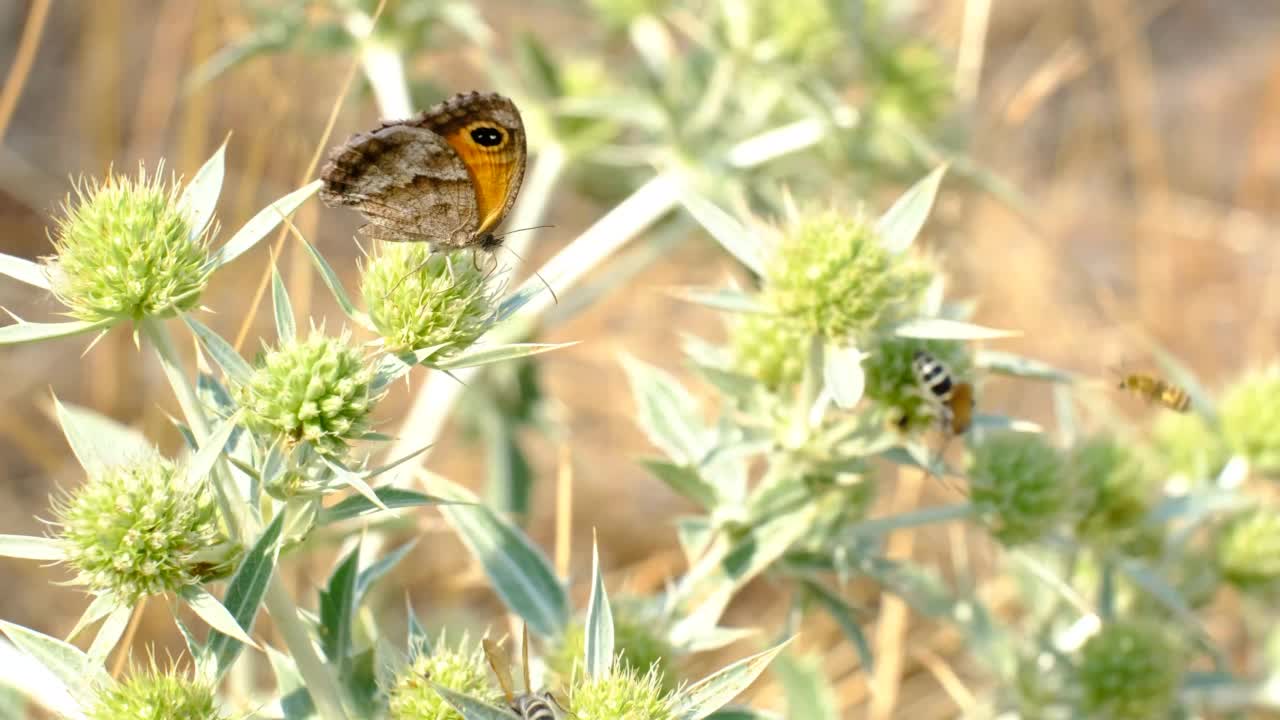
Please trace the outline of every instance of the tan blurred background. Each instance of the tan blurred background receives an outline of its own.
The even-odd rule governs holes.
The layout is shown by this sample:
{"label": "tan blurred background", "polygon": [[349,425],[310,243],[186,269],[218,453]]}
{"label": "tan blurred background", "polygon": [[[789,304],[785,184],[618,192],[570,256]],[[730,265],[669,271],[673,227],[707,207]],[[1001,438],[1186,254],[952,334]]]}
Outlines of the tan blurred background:
{"label": "tan blurred background", "polygon": [[[950,232],[925,234],[954,278],[954,294],[976,297],[980,323],[1025,330],[1026,336],[999,346],[1102,377],[1111,363],[1147,363],[1138,337],[1146,332],[1175,352],[1212,387],[1242,369],[1273,361],[1280,336],[1280,248],[1274,235],[1280,168],[1280,4],[1270,0],[993,0],[978,75],[959,74],[957,113],[971,134],[971,154],[1030,198],[1029,219],[971,192],[964,203],[951,189],[938,210]],[[187,176],[231,133],[219,218],[227,235],[267,202],[300,185],[349,61],[339,55],[277,55],[245,63],[189,95],[181,91],[185,74],[246,29],[239,3],[232,0],[60,0],[52,3],[20,97],[7,84],[0,99],[0,251],[31,259],[49,252],[46,230],[72,176],[158,162]],[[689,377],[673,347],[681,330],[721,338],[721,319],[663,295],[670,284],[718,284],[736,268],[713,243],[688,241],[571,321],[545,332],[541,339],[584,341],[542,361],[546,389],[568,422],[576,480],[572,568],[579,583],[588,570],[590,527],[598,526],[606,563],[621,584],[651,590],[681,567],[670,518],[690,508],[634,463],[651,450],[633,424],[631,401],[617,358],[623,350]],[[51,489],[78,484],[78,468],[48,414],[50,392],[139,426],[170,452],[179,445],[165,415],[176,407],[153,358],[136,350],[128,332],[118,328],[82,358],[86,337],[0,349],[0,532],[41,534]],[[499,607],[450,537],[426,519],[424,539],[390,585],[410,586],[424,619],[437,624],[496,611]],[[954,698],[973,677],[961,663],[957,688],[947,678],[956,637],[913,618],[898,639],[908,649],[893,717],[949,717]],[[66,577],[30,563],[0,559],[0,617],[56,635],[66,634],[85,605],[83,594],[52,584]],[[573,43],[576,14],[567,3],[478,0],[477,9],[501,33],[528,28],[557,43]],[[260,247],[217,275],[203,303],[219,311],[206,322],[227,336],[234,335],[268,253]],[[848,717],[866,717],[867,683],[837,631],[819,621],[804,640],[806,649],[824,652]],[[297,222],[353,287],[358,251],[350,238],[357,219],[312,202]],[[977,0],[918,2],[914,30],[954,57],[966,58],[961,29]],[[536,265],[606,210],[565,190],[554,198],[548,221],[556,225],[530,253]],[[556,448],[536,436],[526,443],[539,479],[529,532],[551,547]],[[475,487],[482,479],[481,450],[454,429],[446,433],[431,460],[431,469]],[[337,323],[341,316],[308,265],[286,251],[283,267],[298,310]],[[441,53],[412,59],[413,68],[455,91],[483,85],[484,72],[470,55]],[[992,382],[985,400],[997,412],[1049,422],[1047,392]],[[0,1],[0,79],[13,78],[20,39],[35,2]],[[54,304],[18,282],[0,280],[0,304],[31,320],[53,320]],[[730,611],[729,623],[782,617],[785,596],[757,586]],[[369,91],[356,89],[337,118],[335,140],[370,125],[378,117]],[[142,638],[178,648],[162,607],[152,606],[143,625]],[[378,411],[393,427],[408,394],[397,389]],[[320,561],[295,573],[300,593],[328,570]],[[270,313],[260,311],[250,337],[271,337]],[[779,700],[768,684],[757,692],[765,704]],[[875,593],[861,593],[874,618]]]}

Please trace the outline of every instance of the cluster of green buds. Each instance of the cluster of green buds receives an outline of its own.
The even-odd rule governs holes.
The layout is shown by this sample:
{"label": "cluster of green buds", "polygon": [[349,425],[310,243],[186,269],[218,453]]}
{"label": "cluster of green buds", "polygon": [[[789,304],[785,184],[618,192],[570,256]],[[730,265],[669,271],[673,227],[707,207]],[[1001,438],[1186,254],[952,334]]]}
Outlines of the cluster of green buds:
{"label": "cluster of green buds", "polygon": [[229,717],[221,712],[211,686],[185,677],[175,670],[165,671],[157,669],[153,660],[149,670],[132,672],[125,680],[99,688],[83,715],[90,720],[124,720],[181,718],[185,720],[225,720]]}
{"label": "cluster of green buds", "polygon": [[420,654],[398,673],[389,692],[389,717],[393,720],[462,720],[462,715],[455,709],[435,690],[436,685],[493,704],[499,702],[501,695],[491,684],[479,644],[470,644],[465,636],[455,645],[450,645],[442,636],[432,652]]}
{"label": "cluster of green buds", "polygon": [[969,472],[970,495],[977,515],[997,540],[1007,545],[1017,545],[1040,539],[1063,521],[1069,511],[1072,493],[1063,461],[1058,451],[1037,434],[1008,432],[990,436],[976,446]]}
{"label": "cluster of green buds", "polygon": [[1219,406],[1220,423],[1223,436],[1231,451],[1246,458],[1254,468],[1263,473],[1274,475],[1280,474],[1280,367],[1273,367],[1244,376],[1226,391]]}
{"label": "cluster of green buds", "polygon": [[1081,650],[1078,674],[1082,706],[1088,717],[1107,718],[1111,720],[1144,720],[1167,717],[1174,704],[1186,664],[1184,649],[1162,625],[1144,620],[1123,620],[1105,626],[1087,641]]}

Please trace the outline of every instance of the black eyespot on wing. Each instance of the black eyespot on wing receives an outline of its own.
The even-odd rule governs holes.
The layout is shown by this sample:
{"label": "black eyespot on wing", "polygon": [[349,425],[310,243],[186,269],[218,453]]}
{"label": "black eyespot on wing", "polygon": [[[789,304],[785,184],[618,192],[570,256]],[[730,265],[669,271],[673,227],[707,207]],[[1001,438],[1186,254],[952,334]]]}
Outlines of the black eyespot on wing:
{"label": "black eyespot on wing", "polygon": [[486,126],[473,129],[470,133],[472,140],[482,147],[495,147],[500,145],[504,140],[504,136],[501,130],[491,127]]}

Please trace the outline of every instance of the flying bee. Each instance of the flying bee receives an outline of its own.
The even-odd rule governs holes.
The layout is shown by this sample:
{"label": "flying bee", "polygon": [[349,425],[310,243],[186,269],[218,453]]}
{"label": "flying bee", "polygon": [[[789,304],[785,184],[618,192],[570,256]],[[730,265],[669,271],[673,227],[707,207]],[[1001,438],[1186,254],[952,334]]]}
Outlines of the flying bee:
{"label": "flying bee", "polygon": [[510,709],[522,720],[558,720],[553,706],[556,702],[549,690],[536,694],[531,691],[528,646],[528,634],[527,625],[523,630],[522,663],[525,693],[515,694],[507,657],[495,643],[486,637],[482,641],[484,653],[500,684]]}
{"label": "flying bee", "polygon": [[965,382],[955,382],[949,368],[941,361],[926,351],[918,350],[914,354],[912,368],[918,382],[928,394],[928,399],[939,409],[939,421],[945,433],[949,436],[960,435],[967,431],[972,422],[974,403],[974,390],[972,384]]}
{"label": "flying bee", "polygon": [[1121,375],[1117,388],[1141,396],[1149,402],[1177,412],[1186,412],[1190,407],[1191,399],[1189,394],[1184,389],[1155,376],[1141,373],[1130,373]]}

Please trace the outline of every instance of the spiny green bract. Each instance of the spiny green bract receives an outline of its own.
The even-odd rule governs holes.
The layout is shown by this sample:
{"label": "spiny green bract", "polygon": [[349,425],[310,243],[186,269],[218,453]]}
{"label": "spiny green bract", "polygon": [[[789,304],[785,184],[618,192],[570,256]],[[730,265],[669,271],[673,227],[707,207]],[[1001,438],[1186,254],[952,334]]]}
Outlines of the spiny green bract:
{"label": "spiny green bract", "polygon": [[969,477],[971,498],[979,517],[997,539],[1009,546],[1036,540],[1052,529],[1068,509],[1070,491],[1060,454],[1037,434],[1008,432],[991,436],[976,447]]}
{"label": "spiny green bract", "polygon": [[[640,674],[654,667],[662,683],[662,690],[667,693],[675,689],[677,680],[673,665],[675,650],[667,640],[663,620],[654,617],[638,600],[622,596],[611,599],[614,628],[614,645],[621,667]],[[576,670],[580,675],[583,671],[584,643],[585,634],[583,622],[574,622],[565,632],[554,652],[547,657],[548,666],[563,679],[568,680]]]}
{"label": "spiny green bract", "polygon": [[1273,509],[1258,507],[1233,518],[1219,534],[1216,544],[1217,565],[1226,579],[1242,588],[1256,588],[1275,584],[1280,578],[1280,514]]}
{"label": "spiny green bract", "polygon": [[937,340],[925,340],[887,336],[878,341],[862,364],[866,374],[866,395],[882,406],[892,410],[899,420],[898,427],[907,432],[926,428],[936,422],[936,403],[928,398],[927,390],[921,387],[912,367],[916,351],[924,350],[949,367],[956,382],[972,382],[972,361],[967,348],[963,343]]}
{"label": "spiny green bract", "polygon": [[370,386],[374,373],[359,351],[349,346],[350,336],[345,332],[339,337],[329,337],[313,329],[307,340],[288,341],[267,353],[246,383],[233,385],[232,393],[245,412],[245,425],[255,433],[266,437],[283,439],[288,445],[308,441],[321,456],[340,457],[346,453],[348,442],[360,438],[368,429],[368,416],[375,399]]}
{"label": "spiny green bract", "polygon": [[159,671],[153,667],[150,671],[134,674],[125,680],[100,689],[85,713],[88,720],[173,720],[179,718],[186,720],[222,720],[228,716],[219,712],[212,688],[207,685],[181,677],[175,673]]}
{"label": "spiny green bract", "polygon": [[1264,473],[1280,474],[1280,367],[1272,367],[1262,371],[1250,374],[1235,383],[1224,395],[1219,408],[1220,420],[1224,438],[1232,451],[1245,457],[1256,468]]}
{"label": "spiny green bract", "polygon": [[1069,459],[1069,482],[1075,493],[1076,531],[1086,541],[1113,546],[1134,542],[1141,537],[1144,518],[1150,506],[1154,487],[1151,475],[1136,452],[1117,438],[1110,435],[1098,435],[1084,441],[1072,448]]}
{"label": "spiny green bract", "polygon": [[1162,412],[1157,416],[1152,432],[1153,445],[1159,460],[1171,473],[1181,473],[1193,481],[1203,481],[1215,477],[1229,461],[1231,452],[1221,435],[1207,423],[1203,416],[1197,413]]}
{"label": "spiny green bract", "polygon": [[68,198],[54,238],[55,256],[47,259],[46,269],[54,293],[75,318],[91,322],[139,319],[148,316],[167,316],[194,308],[213,268],[208,261],[207,233],[193,237],[189,221],[177,204],[177,187],[167,189],[158,176],[148,179],[141,168],[136,179],[114,174],[102,182],[83,182],[77,185],[74,200]]}
{"label": "spiny green bract", "polygon": [[94,593],[111,595],[120,605],[130,605],[143,596],[176,591],[197,583],[209,573],[208,555],[223,539],[219,530],[214,503],[203,487],[192,487],[174,464],[160,457],[147,457],[130,464],[92,470],[84,486],[57,503],[55,510],[69,565],[78,571],[76,582],[88,586]]}
{"label": "spiny green bract", "polygon": [[1168,717],[1185,668],[1183,649],[1158,623],[1142,620],[1124,620],[1104,627],[1084,644],[1078,673],[1083,705],[1088,717],[1106,720],[1146,720]]}
{"label": "spiny green bract", "polygon": [[809,336],[796,322],[780,315],[767,313],[743,313],[735,318],[730,326],[730,337],[735,368],[739,371],[756,379],[772,390],[796,383],[802,378],[806,359]]}
{"label": "spiny green bract", "polygon": [[380,252],[364,269],[362,275],[362,292],[369,310],[369,316],[390,352],[413,351],[435,346],[443,346],[432,357],[442,358],[466,349],[490,327],[494,316],[494,296],[488,285],[488,273],[478,268],[472,252],[432,253],[425,243],[384,243]]}
{"label": "spiny green bract", "polygon": [[402,671],[389,693],[389,713],[392,720],[463,720],[463,716],[443,699],[433,688],[432,683],[492,704],[500,703],[501,694],[489,683],[486,663],[478,646],[470,646],[464,637],[456,648],[444,647],[442,641],[431,655],[421,655]]}
{"label": "spiny green bract", "polygon": [[664,681],[654,669],[642,674],[628,668],[616,667],[609,673],[599,678],[586,678],[574,688],[570,701],[570,711],[580,720],[671,720],[674,716],[670,707],[667,695],[663,688]]}

